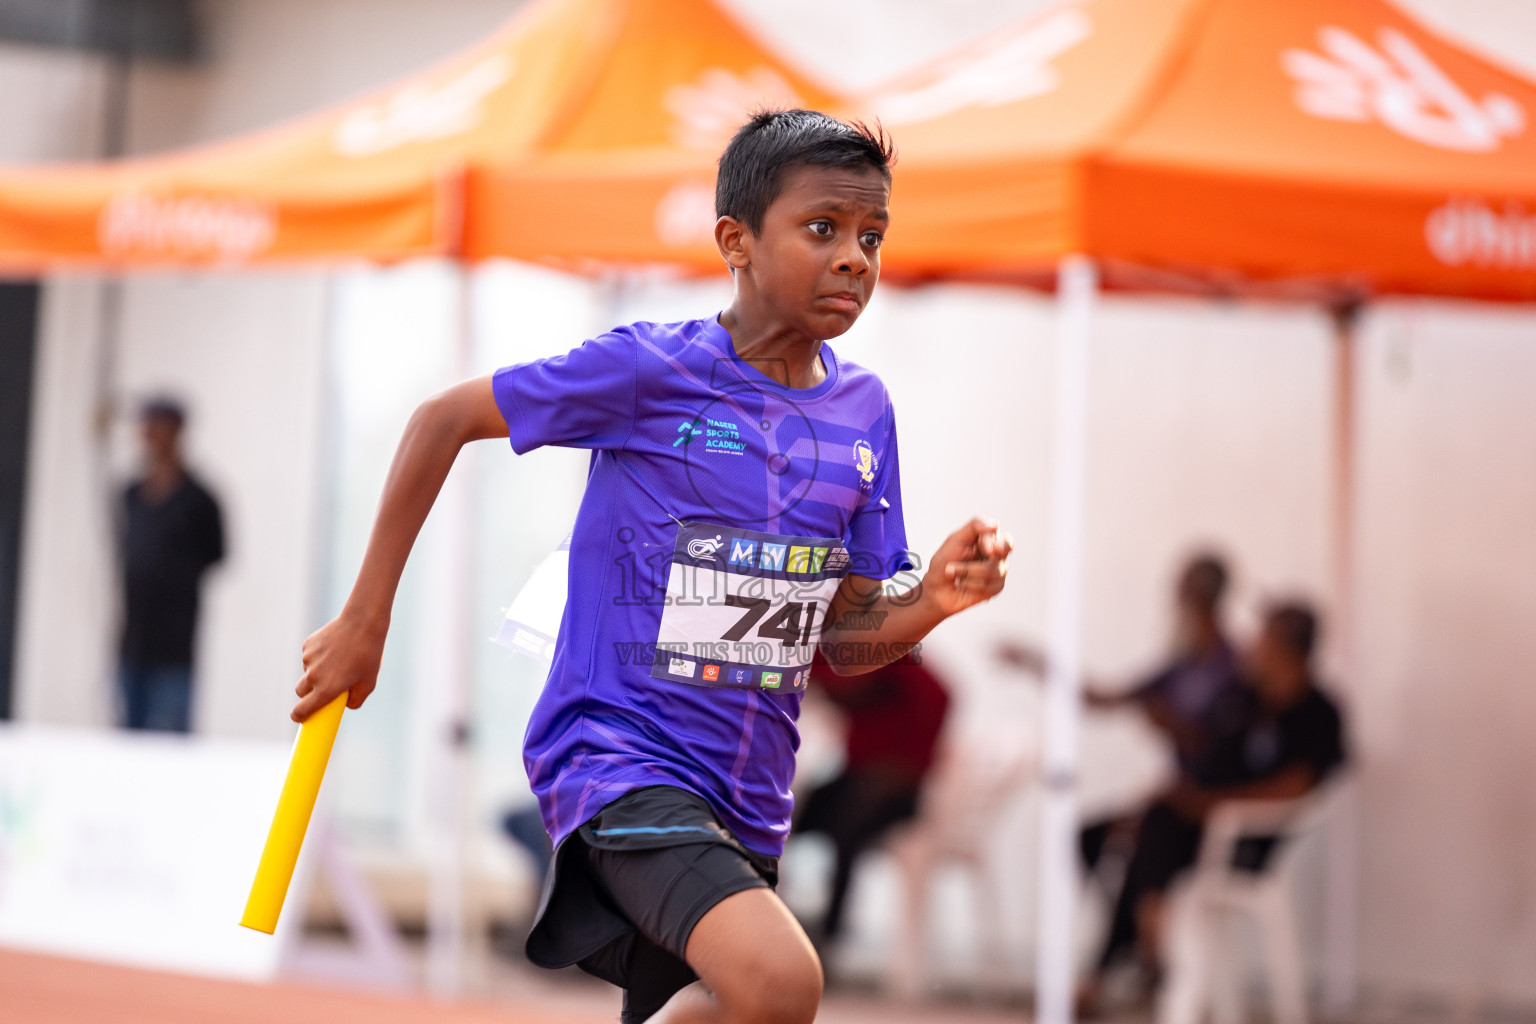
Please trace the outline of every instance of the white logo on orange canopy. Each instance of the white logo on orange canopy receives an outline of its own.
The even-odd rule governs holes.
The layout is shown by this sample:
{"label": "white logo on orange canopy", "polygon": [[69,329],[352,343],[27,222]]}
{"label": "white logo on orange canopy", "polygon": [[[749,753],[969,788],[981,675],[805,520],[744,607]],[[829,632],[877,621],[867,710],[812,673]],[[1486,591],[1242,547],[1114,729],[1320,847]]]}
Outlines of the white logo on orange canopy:
{"label": "white logo on orange canopy", "polygon": [[402,88],[383,101],[360,108],[343,119],[335,130],[333,144],[339,155],[355,157],[374,155],[416,141],[444,138],[474,129],[480,121],[482,101],[511,77],[513,63],[507,55],[498,53],[484,59],[441,85],[413,83]]}
{"label": "white logo on orange canopy", "polygon": [[1425,222],[1425,239],[1431,253],[1441,262],[1449,266],[1471,266],[1536,270],[1536,214],[1528,214],[1519,203],[1507,203],[1502,211],[1496,211],[1478,199],[1455,199],[1431,211]]}
{"label": "white logo on orange canopy", "polygon": [[663,103],[674,118],[672,133],[675,142],[684,148],[718,150],[757,107],[794,108],[802,106],[803,102],[792,85],[774,70],[766,67],[753,68],[739,75],[727,69],[715,67],[704,70],[694,82],[674,85],[664,94]]}
{"label": "white logo on orange canopy", "polygon": [[131,191],[114,196],[101,212],[97,225],[98,243],[105,254],[115,256],[134,254],[155,257],[207,258],[224,262],[240,262],[268,248],[277,232],[277,213],[268,205],[257,201],[222,197],[185,196],[160,198]]}
{"label": "white logo on orange canopy", "polygon": [[1356,122],[1376,120],[1405,137],[1438,148],[1471,152],[1496,151],[1503,138],[1519,134],[1525,128],[1525,111],[1513,98],[1492,91],[1479,99],[1472,98],[1403,33],[1386,27],[1377,32],[1378,49],[1342,27],[1326,26],[1319,29],[1318,38],[1323,55],[1293,47],[1281,53],[1282,68],[1296,81],[1295,102],[1306,114],[1325,119]]}
{"label": "white logo on orange canopy", "polygon": [[713,185],[699,182],[683,182],[672,187],[659,201],[654,214],[654,225],[657,238],[668,245],[682,247],[697,245],[713,245],[714,229],[717,219],[715,212],[715,189]]}
{"label": "white logo on orange canopy", "polygon": [[923,80],[871,96],[868,106],[886,125],[899,125],[935,119],[970,106],[995,107],[1051,92],[1060,86],[1060,77],[1050,62],[1088,38],[1094,27],[1085,12],[1069,7],[989,41],[982,50],[967,50],[936,66]]}

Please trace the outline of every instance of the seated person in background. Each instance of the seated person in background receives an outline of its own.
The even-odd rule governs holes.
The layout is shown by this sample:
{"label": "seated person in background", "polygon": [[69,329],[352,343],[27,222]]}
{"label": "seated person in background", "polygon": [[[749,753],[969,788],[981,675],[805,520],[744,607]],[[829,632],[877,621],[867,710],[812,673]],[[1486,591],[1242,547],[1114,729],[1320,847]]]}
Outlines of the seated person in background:
{"label": "seated person in background", "polygon": [[[1241,672],[1238,658],[1224,628],[1222,606],[1229,579],[1228,567],[1219,556],[1207,552],[1192,557],[1180,573],[1175,591],[1176,612],[1173,656],[1158,672],[1128,690],[1115,691],[1094,680],[1085,680],[1085,701],[1094,708],[1139,707],[1155,727],[1169,738],[1180,774],[1189,772],[1208,752],[1214,728],[1213,715],[1226,699],[1241,689]],[[1138,814],[1094,822],[1082,831],[1081,848],[1086,866],[1092,871],[1112,836],[1133,831]],[[998,652],[1004,660],[1029,671],[1044,673],[1044,655],[1026,644],[1007,643]]]}
{"label": "seated person in background", "polygon": [[[1105,971],[1125,953],[1134,950],[1150,975],[1157,973],[1164,896],[1170,884],[1196,861],[1207,816],[1224,800],[1295,799],[1314,789],[1345,760],[1342,718],[1336,705],[1316,684],[1311,663],[1318,632],[1317,615],[1303,603],[1273,605],[1246,662],[1248,685],[1224,698],[1214,713],[1216,729],[1208,749],[1140,819],[1135,844],[1096,973],[1085,992],[1085,1010],[1095,1004]],[[1273,837],[1254,837],[1240,846],[1241,868],[1262,871],[1278,840]]]}
{"label": "seated person in background", "polygon": [[855,861],[892,825],[915,817],[921,787],[933,764],[936,746],[948,710],[949,696],[943,684],[911,654],[871,672],[854,676],[836,676],[818,653],[811,680],[845,715],[847,727],[844,763],[841,774],[811,791],[800,810],[795,833],[822,832],[834,843],[836,859],[828,906],[820,928],[810,930],[818,944],[831,943],[839,934]]}

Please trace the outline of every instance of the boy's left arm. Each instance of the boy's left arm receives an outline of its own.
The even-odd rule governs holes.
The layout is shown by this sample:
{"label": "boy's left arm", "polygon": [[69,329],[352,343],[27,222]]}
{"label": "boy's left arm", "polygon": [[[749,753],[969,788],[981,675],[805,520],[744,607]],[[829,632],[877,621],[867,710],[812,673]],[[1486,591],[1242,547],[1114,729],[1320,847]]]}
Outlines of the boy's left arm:
{"label": "boy's left arm", "polygon": [[905,650],[918,644],[939,622],[964,609],[991,599],[1003,589],[1013,540],[995,521],[976,517],[948,537],[936,551],[923,578],[912,591],[893,595],[886,582],[856,575],[846,576],[829,606],[821,636],[822,649],[833,671],[842,675],[865,673],[901,657]]}

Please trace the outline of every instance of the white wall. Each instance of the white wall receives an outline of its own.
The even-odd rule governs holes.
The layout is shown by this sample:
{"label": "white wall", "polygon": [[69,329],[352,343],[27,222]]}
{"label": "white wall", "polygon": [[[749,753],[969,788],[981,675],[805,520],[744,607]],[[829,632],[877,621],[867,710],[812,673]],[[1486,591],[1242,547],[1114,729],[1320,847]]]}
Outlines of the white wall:
{"label": "white wall", "polygon": [[1360,677],[1352,688],[1362,760],[1362,967],[1381,984],[1443,992],[1472,1005],[1491,998],[1536,1002],[1536,761],[1528,730],[1536,718],[1536,641],[1528,624],[1536,614],[1536,442],[1536,316],[1505,311],[1407,303],[1384,313],[1371,326],[1365,351]]}
{"label": "white wall", "polygon": [[39,330],[23,524],[13,712],[18,720],[86,724],[104,723],[111,718],[111,624],[115,618],[105,452],[98,447],[94,398],[99,348],[94,344],[102,290],[94,279],[78,277],[54,281],[44,290]]}

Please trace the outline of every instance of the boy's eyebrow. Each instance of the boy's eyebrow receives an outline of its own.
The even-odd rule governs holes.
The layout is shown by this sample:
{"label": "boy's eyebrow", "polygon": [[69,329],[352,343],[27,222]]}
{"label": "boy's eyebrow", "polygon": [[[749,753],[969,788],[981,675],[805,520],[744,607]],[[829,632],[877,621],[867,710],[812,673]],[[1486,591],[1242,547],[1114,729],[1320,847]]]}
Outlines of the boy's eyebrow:
{"label": "boy's eyebrow", "polygon": [[[807,206],[806,213],[828,211],[843,213],[850,213],[857,212],[856,204],[845,200],[828,198],[819,200]],[[888,207],[882,206],[871,212],[874,217],[886,221],[890,221]]]}

